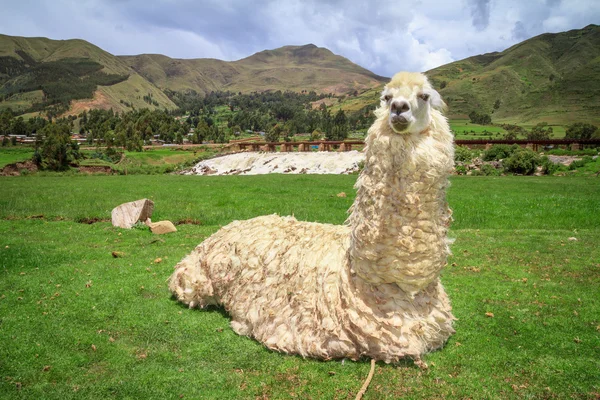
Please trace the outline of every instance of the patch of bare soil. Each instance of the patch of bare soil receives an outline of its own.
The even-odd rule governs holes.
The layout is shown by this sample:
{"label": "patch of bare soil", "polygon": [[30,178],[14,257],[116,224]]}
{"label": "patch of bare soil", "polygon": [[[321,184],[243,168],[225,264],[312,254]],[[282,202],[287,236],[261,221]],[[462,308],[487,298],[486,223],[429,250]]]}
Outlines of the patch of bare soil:
{"label": "patch of bare soil", "polygon": [[30,172],[38,172],[38,167],[32,160],[26,160],[28,161],[14,163],[6,165],[5,167],[0,170],[0,176],[21,176],[21,171],[26,170]]}
{"label": "patch of bare soil", "polygon": [[78,168],[80,173],[95,174],[112,174],[113,172],[112,168],[109,166],[81,166]]}
{"label": "patch of bare soil", "polygon": [[107,222],[111,221],[110,219],[94,217],[90,218],[86,217],[84,217],[76,219],[76,222],[84,224],[93,224],[99,222]]}
{"label": "patch of bare soil", "polygon": [[196,225],[202,225],[202,223],[200,220],[188,218],[184,218],[186,219],[182,219],[175,222],[175,225],[189,224]]}
{"label": "patch of bare soil", "polygon": [[109,110],[112,106],[109,100],[103,92],[96,90],[94,94],[92,99],[88,99],[76,100],[71,101],[71,105],[70,110],[66,112],[63,116],[78,115],[85,110],[98,109]]}

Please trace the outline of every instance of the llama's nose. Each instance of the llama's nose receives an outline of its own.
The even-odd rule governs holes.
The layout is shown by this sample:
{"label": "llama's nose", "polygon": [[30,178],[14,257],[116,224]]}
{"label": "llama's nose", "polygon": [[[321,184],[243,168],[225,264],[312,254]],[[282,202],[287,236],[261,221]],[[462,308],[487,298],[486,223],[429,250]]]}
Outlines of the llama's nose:
{"label": "llama's nose", "polygon": [[396,114],[399,115],[405,112],[410,110],[410,107],[407,101],[401,100],[395,100],[391,105],[391,112]]}

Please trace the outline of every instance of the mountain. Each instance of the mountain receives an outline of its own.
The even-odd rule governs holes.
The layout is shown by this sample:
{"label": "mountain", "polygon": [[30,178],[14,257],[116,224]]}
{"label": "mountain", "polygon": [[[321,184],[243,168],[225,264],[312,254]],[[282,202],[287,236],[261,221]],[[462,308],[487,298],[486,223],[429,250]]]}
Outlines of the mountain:
{"label": "mountain", "polygon": [[[586,122],[600,125],[600,26],[590,25],[582,29],[559,33],[548,33],[526,40],[503,51],[474,56],[424,72],[449,106],[448,115],[451,119],[468,118],[468,114],[473,111],[491,115],[493,123],[513,123],[530,125],[544,121],[551,124],[564,125],[576,122]],[[355,97],[348,97],[340,104],[333,103],[333,111],[342,108],[347,111],[356,111],[366,106],[378,105],[382,86],[361,93]]]}
{"label": "mountain", "polygon": [[320,48],[312,44],[301,46],[286,46],[273,50],[266,50],[237,61],[229,62],[213,59],[174,59],[161,55],[120,56],[131,68],[161,89],[167,89],[178,91],[190,89],[202,94],[215,90],[242,92],[273,90],[314,91],[321,93],[344,94],[355,91],[362,91],[379,85],[388,79],[377,75],[324,48]]}
{"label": "mountain", "polygon": [[45,38],[29,38],[0,35],[0,101],[0,109],[9,107],[18,112],[32,112],[54,110],[56,114],[61,114],[70,109],[72,113],[89,108],[112,108],[118,111],[141,107],[174,109],[176,106],[164,93],[134,71],[122,60],[88,42],[76,39],[70,40],[53,40]]}
{"label": "mountain", "polygon": [[543,121],[555,123],[587,122],[600,123],[600,25],[590,25],[582,29],[558,33],[548,33],[526,40],[503,51],[479,55],[438,67],[426,73],[449,105],[450,115],[465,116],[472,111],[491,115],[494,122],[509,122],[532,123]]}
{"label": "mountain", "polygon": [[129,56],[115,56],[84,40],[53,40],[45,38],[29,38],[0,35],[0,110],[10,107],[15,111],[35,115],[39,112],[57,115],[77,114],[88,108],[110,108],[121,111],[144,107],[174,109],[176,105],[165,95],[164,90],[177,91],[193,90],[200,94],[216,91],[250,92],[271,90],[314,91],[324,93],[344,94],[358,92],[381,85],[386,79],[375,74],[326,49],[311,44],[303,46],[287,46],[273,50],[266,50],[237,61],[229,62],[213,59],[173,59],[163,55],[148,54]]}

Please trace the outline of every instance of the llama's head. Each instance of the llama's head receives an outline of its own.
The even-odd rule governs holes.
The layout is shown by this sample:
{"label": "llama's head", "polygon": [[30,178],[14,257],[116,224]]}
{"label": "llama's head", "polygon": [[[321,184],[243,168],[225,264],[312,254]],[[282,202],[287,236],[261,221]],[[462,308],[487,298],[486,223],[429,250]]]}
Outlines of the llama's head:
{"label": "llama's head", "polygon": [[381,104],[377,114],[380,118],[386,118],[392,130],[397,133],[402,134],[418,133],[426,129],[430,123],[432,110],[440,111],[445,108],[445,104],[442,100],[438,92],[434,90],[428,81],[425,75],[419,73],[399,72],[392,79],[384,88],[381,97]]}

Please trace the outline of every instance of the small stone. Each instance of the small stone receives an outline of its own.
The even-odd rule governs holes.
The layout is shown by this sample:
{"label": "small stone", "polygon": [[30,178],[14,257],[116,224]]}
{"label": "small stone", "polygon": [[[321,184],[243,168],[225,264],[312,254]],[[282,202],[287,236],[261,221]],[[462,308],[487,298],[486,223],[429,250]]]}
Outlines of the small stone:
{"label": "small stone", "polygon": [[153,223],[152,224],[151,222],[149,226],[152,233],[157,234],[164,234],[172,232],[176,232],[177,230],[173,223],[170,221],[161,221]]}
{"label": "small stone", "polygon": [[569,237],[568,240],[571,241],[577,241],[579,240],[575,237]]}
{"label": "small stone", "polygon": [[343,198],[347,197],[346,193],[345,192],[341,192],[337,194],[337,197]]}

